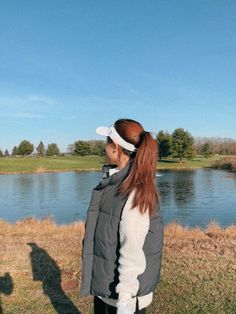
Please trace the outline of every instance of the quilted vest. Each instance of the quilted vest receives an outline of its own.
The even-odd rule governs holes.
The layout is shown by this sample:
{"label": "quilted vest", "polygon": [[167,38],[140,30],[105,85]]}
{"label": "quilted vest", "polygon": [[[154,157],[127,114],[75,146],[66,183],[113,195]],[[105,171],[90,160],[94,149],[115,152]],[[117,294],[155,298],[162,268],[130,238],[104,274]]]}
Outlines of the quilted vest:
{"label": "quilted vest", "polygon": [[[120,194],[116,194],[118,187],[128,175],[132,165],[130,159],[125,167],[120,170],[109,177],[101,180],[97,186],[93,189],[85,223],[85,233],[82,244],[82,272],[79,296],[94,295],[118,299],[118,294],[115,290],[116,286],[119,282],[119,271],[118,273],[120,244],[119,235],[119,224],[124,206],[128,197]],[[143,249],[146,259],[146,268],[144,272],[137,277],[139,284],[139,289],[136,296],[143,296],[154,290],[160,279],[160,273],[162,261],[163,243],[163,223],[159,203],[158,201],[154,212],[150,217],[150,226],[144,242]]]}

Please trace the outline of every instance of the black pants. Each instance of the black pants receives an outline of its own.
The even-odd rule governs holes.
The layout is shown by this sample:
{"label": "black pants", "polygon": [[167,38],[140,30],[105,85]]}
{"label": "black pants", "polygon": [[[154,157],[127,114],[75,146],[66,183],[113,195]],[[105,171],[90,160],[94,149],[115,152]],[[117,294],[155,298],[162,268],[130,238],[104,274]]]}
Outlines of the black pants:
{"label": "black pants", "polygon": [[[110,305],[104,302],[103,301],[103,300],[96,296],[94,296],[94,314],[116,314],[117,312],[117,308]],[[147,308],[144,308],[140,310],[138,310],[138,298],[136,304],[136,309],[135,314],[145,314],[145,309]]]}

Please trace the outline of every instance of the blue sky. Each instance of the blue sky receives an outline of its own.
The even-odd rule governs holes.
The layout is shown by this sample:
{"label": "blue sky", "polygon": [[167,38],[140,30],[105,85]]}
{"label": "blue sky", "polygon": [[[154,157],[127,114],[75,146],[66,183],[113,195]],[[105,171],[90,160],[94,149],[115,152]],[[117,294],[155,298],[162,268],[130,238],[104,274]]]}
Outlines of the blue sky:
{"label": "blue sky", "polygon": [[171,132],[178,127],[186,128],[193,136],[215,136],[236,138],[236,2],[227,0],[197,1],[193,0],[145,1],[101,1],[57,0],[25,1],[27,0],[0,1],[0,148],[10,150],[24,139],[30,140],[35,146],[42,140],[46,145],[55,141],[64,152],[68,145],[79,139],[103,139],[95,133],[96,126],[109,125],[118,118],[131,118],[140,121],[146,130],[156,132],[162,129]]}

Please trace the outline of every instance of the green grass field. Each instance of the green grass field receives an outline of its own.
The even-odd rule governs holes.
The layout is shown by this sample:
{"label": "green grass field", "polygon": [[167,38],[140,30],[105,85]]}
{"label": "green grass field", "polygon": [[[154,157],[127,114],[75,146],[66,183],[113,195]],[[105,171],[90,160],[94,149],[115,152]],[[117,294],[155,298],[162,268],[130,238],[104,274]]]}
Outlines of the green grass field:
{"label": "green grass field", "polygon": [[[58,171],[70,171],[75,170],[79,171],[88,170],[101,170],[102,165],[107,162],[104,157],[94,156],[88,156],[82,157],[78,156],[73,156],[69,157],[29,157],[21,158],[23,157],[13,158],[10,157],[6,158],[0,158],[0,173],[10,173],[33,172]],[[212,161],[218,159],[224,158],[224,155],[216,155],[209,158],[205,158],[201,156],[197,156],[191,160],[182,160],[182,163],[179,163],[178,159],[165,159],[157,163],[157,169],[186,169],[197,168],[210,167]]]}
{"label": "green grass field", "polygon": [[14,158],[0,158],[0,172],[34,172],[53,171],[57,171],[86,170],[100,170],[102,165],[105,161],[103,157],[96,156],[76,157],[71,157],[30,157],[20,158],[22,157]]}

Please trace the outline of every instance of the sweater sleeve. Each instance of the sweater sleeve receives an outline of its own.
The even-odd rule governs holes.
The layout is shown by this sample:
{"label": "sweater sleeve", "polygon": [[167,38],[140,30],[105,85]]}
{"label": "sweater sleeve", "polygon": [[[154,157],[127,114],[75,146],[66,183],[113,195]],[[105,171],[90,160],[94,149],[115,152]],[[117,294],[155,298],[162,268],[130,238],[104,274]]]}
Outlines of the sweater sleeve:
{"label": "sweater sleeve", "polygon": [[133,314],[135,312],[136,304],[136,299],[135,297],[139,288],[139,283],[137,276],[145,271],[146,265],[146,261],[143,247],[147,233],[149,229],[150,222],[148,210],[143,214],[140,213],[138,207],[131,208],[135,190],[133,190],[130,194],[124,207],[120,223],[120,253],[118,270],[119,272],[119,282],[116,287],[116,292],[119,294],[117,303],[117,307],[127,305]]}

